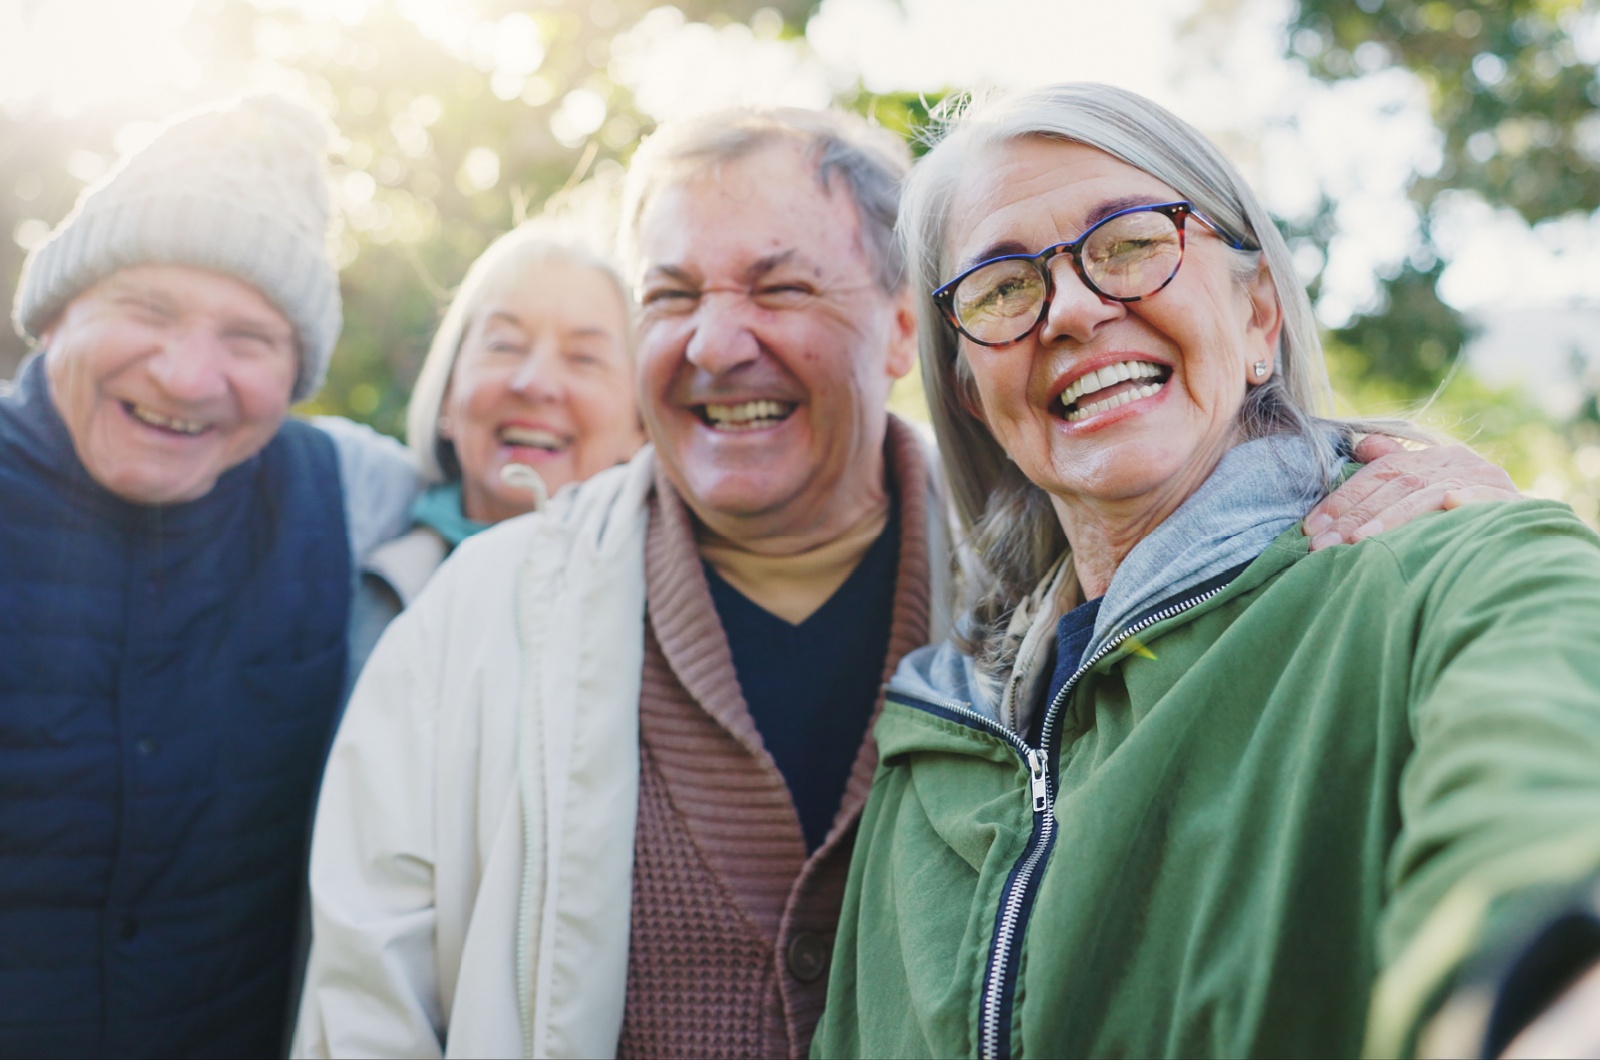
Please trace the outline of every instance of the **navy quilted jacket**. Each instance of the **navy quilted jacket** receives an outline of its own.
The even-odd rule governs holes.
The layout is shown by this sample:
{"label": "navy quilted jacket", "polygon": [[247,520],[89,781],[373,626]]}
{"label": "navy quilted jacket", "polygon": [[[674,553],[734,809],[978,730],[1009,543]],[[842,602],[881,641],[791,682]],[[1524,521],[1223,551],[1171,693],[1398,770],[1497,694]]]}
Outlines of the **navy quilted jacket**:
{"label": "navy quilted jacket", "polygon": [[0,404],[0,1055],[271,1055],[280,1050],[305,835],[331,717],[341,691],[351,565],[335,446],[311,426],[289,421],[262,453],[225,474],[205,498],[165,509],[130,505],[101,490],[84,472],[49,397],[41,360],[35,357]]}

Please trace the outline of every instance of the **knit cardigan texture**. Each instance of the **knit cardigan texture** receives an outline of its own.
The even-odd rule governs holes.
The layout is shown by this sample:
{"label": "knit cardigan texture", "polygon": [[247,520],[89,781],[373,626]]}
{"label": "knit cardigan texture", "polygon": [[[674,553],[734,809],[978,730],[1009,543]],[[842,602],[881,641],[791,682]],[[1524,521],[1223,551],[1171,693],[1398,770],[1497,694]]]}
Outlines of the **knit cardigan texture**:
{"label": "knit cardigan texture", "polygon": [[[764,746],[740,690],[728,643],[712,601],[686,506],[658,471],[645,550],[647,614],[640,716],[640,787],[627,996],[619,1054],[626,1057],[805,1056],[827,991],[827,967],[858,820],[878,761],[871,735],[863,737],[836,817],[825,841],[810,857],[787,784]],[[930,585],[926,464],[922,445],[911,429],[891,419],[885,450],[888,483],[900,508],[900,549],[885,681],[907,653],[930,639]]]}

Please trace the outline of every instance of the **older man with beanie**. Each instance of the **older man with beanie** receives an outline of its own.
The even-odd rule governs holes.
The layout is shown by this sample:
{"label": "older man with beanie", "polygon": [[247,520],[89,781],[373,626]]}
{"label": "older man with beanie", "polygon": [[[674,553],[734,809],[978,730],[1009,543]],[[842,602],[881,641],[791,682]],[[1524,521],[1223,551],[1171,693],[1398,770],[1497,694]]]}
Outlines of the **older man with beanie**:
{"label": "older man with beanie", "polygon": [[341,421],[313,425],[286,419],[289,404],[316,392],[342,323],[337,275],[327,253],[326,122],[279,97],[256,97],[180,117],[93,187],[27,263],[14,305],[16,326],[39,346],[0,401],[0,998],[0,1055],[275,1055],[281,1048],[306,823],[345,674],[345,634],[354,556],[403,529],[415,477],[399,448]]}

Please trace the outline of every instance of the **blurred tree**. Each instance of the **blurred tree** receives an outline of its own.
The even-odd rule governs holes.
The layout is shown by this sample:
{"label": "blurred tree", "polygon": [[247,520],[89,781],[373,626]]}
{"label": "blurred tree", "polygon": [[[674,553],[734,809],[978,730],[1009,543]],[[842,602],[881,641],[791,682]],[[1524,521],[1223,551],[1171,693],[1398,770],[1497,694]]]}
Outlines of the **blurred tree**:
{"label": "blurred tree", "polygon": [[1575,212],[1591,213],[1600,208],[1600,83],[1594,63],[1581,57],[1573,36],[1600,11],[1595,0],[1478,0],[1464,3],[1433,0],[1301,0],[1290,26],[1290,52],[1319,77],[1330,81],[1357,77],[1397,64],[1417,75],[1426,87],[1443,144],[1443,162],[1435,173],[1416,177],[1410,190],[1423,219],[1421,243],[1398,273],[1385,278],[1382,303],[1338,332],[1338,337],[1360,354],[1368,367],[1415,393],[1426,393],[1440,381],[1469,334],[1459,314],[1439,298],[1436,287],[1442,267],[1428,227],[1441,193],[1451,188],[1476,192],[1492,205],[1514,208],[1529,224]]}
{"label": "blurred tree", "polygon": [[[118,131],[225,95],[269,87],[308,97],[328,113],[346,140],[333,159],[337,249],[345,303],[345,326],[327,384],[309,410],[343,413],[399,434],[406,397],[448,293],[491,239],[540,207],[555,192],[595,173],[615,176],[651,123],[609,71],[611,41],[658,5],[652,0],[480,0],[476,3],[417,4],[399,0],[341,5],[356,15],[336,17],[303,0],[196,0],[179,33],[203,69],[195,85],[130,93],[90,112],[64,118],[46,97],[8,103],[0,111],[0,276],[10,297],[26,251],[67,213],[75,196],[119,155]],[[719,23],[756,18],[775,24],[779,34],[800,33],[820,0],[683,0],[677,6],[689,17]],[[10,376],[27,351],[19,339],[0,328],[0,378]]]}

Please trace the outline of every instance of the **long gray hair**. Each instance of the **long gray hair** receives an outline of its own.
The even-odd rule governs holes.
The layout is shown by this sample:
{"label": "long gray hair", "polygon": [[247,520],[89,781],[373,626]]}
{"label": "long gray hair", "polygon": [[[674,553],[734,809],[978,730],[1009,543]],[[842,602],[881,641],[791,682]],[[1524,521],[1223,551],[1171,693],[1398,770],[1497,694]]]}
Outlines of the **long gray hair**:
{"label": "long gray hair", "polygon": [[[1024,138],[1040,138],[1084,144],[1102,150],[1166,183],[1225,230],[1259,245],[1260,251],[1235,251],[1235,273],[1243,280],[1254,276],[1263,261],[1284,314],[1274,373],[1250,390],[1239,417],[1245,439],[1280,433],[1302,434],[1322,456],[1327,481],[1334,476],[1339,439],[1380,425],[1330,420],[1332,394],[1311,305],[1294,269],[1289,248],[1260,201],[1233,166],[1207,138],[1163,108],[1130,91],[1095,83],[1071,83],[959,101],[936,111],[928,138],[935,144],[914,169],[902,196],[899,227],[918,310],[921,373],[958,516],[982,570],[969,587],[972,609],[963,644],[989,673],[1010,667],[1015,648],[1004,635],[1006,618],[1069,547],[1046,494],[1031,483],[968,408],[976,405],[970,370],[954,333],[928,294],[953,273],[947,226],[964,176],[993,149]],[[1415,434],[1407,425],[1384,424],[1388,433]]]}

